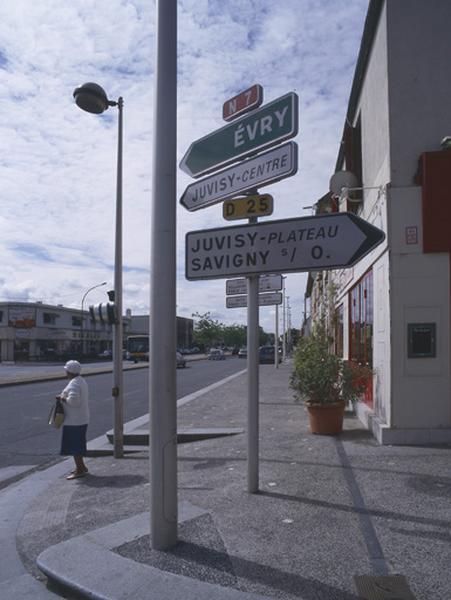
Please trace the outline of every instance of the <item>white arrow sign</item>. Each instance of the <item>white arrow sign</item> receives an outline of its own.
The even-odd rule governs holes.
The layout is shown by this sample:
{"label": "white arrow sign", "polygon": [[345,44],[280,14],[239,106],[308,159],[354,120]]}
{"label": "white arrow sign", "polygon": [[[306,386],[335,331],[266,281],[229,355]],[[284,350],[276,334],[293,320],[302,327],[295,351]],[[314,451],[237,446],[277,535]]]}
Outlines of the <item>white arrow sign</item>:
{"label": "white arrow sign", "polygon": [[[263,275],[259,277],[259,292],[277,291],[282,289],[282,275]],[[227,280],[226,283],[226,295],[247,294],[247,280],[243,278]]]}
{"label": "white arrow sign", "polygon": [[[258,294],[258,302],[259,306],[263,306],[278,305],[282,303],[282,292],[274,292],[272,293]],[[243,308],[247,307],[247,295],[240,295],[238,296],[230,296],[226,297],[226,308]]]}
{"label": "white arrow sign", "polygon": [[327,215],[284,220],[201,231],[189,232],[186,236],[186,278],[189,280],[222,278],[231,276],[264,273],[279,273],[341,268],[351,266],[384,240],[385,233],[352,213],[334,213]]}
{"label": "white arrow sign", "polygon": [[233,167],[224,170],[216,174],[189,185],[180,199],[180,203],[189,211],[194,211],[220,202],[224,200],[238,195],[254,188],[259,188],[291,176],[297,172],[298,162],[297,143],[289,142],[274,149],[259,155],[255,158],[244,161]]}

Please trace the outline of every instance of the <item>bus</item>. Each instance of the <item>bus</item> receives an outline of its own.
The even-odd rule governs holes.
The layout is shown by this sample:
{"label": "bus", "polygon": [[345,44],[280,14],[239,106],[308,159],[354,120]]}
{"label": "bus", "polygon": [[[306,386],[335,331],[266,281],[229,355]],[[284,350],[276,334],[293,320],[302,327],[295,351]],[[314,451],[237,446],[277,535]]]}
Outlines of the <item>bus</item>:
{"label": "bus", "polygon": [[126,356],[128,360],[133,360],[134,362],[143,361],[149,361],[149,335],[142,334],[140,335],[131,335],[127,337],[127,352]]}

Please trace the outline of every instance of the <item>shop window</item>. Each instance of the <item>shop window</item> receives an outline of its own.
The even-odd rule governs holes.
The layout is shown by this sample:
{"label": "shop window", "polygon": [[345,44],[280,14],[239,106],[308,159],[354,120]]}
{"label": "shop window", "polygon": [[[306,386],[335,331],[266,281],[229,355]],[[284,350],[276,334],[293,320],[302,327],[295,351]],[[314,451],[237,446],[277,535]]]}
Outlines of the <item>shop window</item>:
{"label": "shop window", "polygon": [[[373,280],[372,271],[369,271],[350,292],[349,313],[349,341],[350,345],[349,352],[350,359],[364,365],[366,365],[372,368],[373,362]],[[367,391],[365,395],[365,401],[372,406],[372,380],[368,385]]]}
{"label": "shop window", "polygon": [[56,344],[54,341],[44,340],[37,340],[38,357],[43,358],[54,358],[56,355]]}
{"label": "shop window", "polygon": [[43,323],[45,324],[52,325],[56,324],[56,321],[58,317],[59,319],[59,315],[55,313],[51,313],[45,312],[43,314]]}

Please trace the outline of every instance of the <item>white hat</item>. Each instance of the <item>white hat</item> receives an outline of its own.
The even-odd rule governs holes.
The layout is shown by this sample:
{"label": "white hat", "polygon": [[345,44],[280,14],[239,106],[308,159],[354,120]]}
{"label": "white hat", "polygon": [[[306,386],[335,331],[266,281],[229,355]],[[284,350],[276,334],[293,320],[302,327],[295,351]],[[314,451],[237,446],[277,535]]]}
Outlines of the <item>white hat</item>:
{"label": "white hat", "polygon": [[81,365],[78,361],[74,360],[70,360],[65,364],[64,368],[67,372],[75,375],[79,375],[81,372]]}

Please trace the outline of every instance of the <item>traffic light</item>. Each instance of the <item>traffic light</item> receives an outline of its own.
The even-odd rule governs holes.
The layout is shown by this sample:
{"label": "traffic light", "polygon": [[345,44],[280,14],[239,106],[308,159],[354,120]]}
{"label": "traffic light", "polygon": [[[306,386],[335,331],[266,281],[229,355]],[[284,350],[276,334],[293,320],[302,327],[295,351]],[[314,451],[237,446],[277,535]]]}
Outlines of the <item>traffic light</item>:
{"label": "traffic light", "polygon": [[95,306],[94,305],[90,305],[89,307],[89,311],[90,319],[92,322],[96,322],[95,310]]}
{"label": "traffic light", "polygon": [[109,297],[110,302],[114,302],[115,300],[115,291],[113,290],[109,290],[111,291],[107,291],[108,299]]}
{"label": "traffic light", "polygon": [[112,325],[117,323],[116,306],[112,303],[99,303],[101,304],[93,305],[89,306],[89,311],[91,320],[104,324]]}

